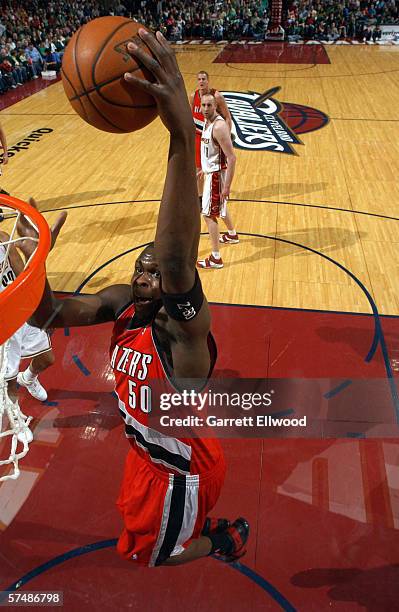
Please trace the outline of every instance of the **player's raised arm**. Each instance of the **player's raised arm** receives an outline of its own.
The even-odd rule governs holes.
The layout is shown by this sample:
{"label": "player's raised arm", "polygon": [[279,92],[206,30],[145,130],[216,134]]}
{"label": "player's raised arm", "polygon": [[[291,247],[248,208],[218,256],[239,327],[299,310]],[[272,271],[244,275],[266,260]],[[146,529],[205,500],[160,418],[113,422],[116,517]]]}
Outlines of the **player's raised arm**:
{"label": "player's raised arm", "polygon": [[173,359],[174,374],[176,378],[201,378],[209,375],[210,357],[207,342],[210,325],[210,318],[208,305],[203,295],[200,281],[196,269],[196,263],[200,232],[200,222],[195,163],[195,129],[184,83],[173,51],[161,33],[157,32],[156,36],[139,29],[139,35],[152,52],[154,59],[142,51],[137,45],[129,43],[127,48],[153,75],[155,82],[144,81],[129,73],[125,75],[125,79],[156,98],[160,118],[170,133],[170,144],[166,177],[159,214],[155,239],[155,254],[161,275],[163,304],[168,315],[167,332]]}
{"label": "player's raised arm", "polygon": [[160,208],[155,241],[156,256],[161,273],[163,290],[168,293],[182,293],[192,289],[195,277],[195,265],[200,233],[200,220],[196,182],[194,141],[195,137],[195,129],[184,83],[174,54],[164,37],[158,32],[155,36],[143,30],[139,30],[139,35],[152,52],[156,59],[151,58],[133,43],[129,43],[128,50],[151,71],[157,82],[153,83],[135,78],[133,74],[126,74],[125,79],[150,94],[156,99],[160,118],[171,135],[166,179]]}

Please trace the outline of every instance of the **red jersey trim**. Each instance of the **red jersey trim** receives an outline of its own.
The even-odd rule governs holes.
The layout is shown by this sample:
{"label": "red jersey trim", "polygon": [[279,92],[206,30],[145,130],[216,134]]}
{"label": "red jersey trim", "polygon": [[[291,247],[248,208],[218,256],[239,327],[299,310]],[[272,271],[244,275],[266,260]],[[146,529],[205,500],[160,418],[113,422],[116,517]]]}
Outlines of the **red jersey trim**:
{"label": "red jersey trim", "polygon": [[132,301],[130,302],[118,310],[115,314],[115,321],[116,321],[135,303]]}
{"label": "red jersey trim", "polygon": [[125,424],[125,434],[127,438],[134,438],[136,445],[148,454],[154,463],[158,463],[169,469],[172,469],[182,474],[190,474],[192,447],[177,439],[163,434],[142,424],[128,412],[124,403],[118,396],[118,405],[120,413]]}

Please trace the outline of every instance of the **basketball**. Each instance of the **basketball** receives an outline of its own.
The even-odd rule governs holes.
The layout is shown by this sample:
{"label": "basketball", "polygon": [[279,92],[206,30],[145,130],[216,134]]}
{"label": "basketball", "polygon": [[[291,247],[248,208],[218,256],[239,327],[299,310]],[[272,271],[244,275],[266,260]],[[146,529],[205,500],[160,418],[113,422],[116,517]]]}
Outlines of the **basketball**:
{"label": "basketball", "polygon": [[116,133],[126,133],[141,129],[155,119],[158,113],[155,101],[153,97],[139,90],[124,80],[124,72],[134,72],[136,77],[154,81],[151,73],[127,53],[126,47],[129,41],[133,40],[149,54],[149,50],[137,34],[142,25],[127,18],[116,16],[108,16],[95,19],[82,26],[72,37],[65,50],[62,67],[62,80],[65,92],[74,110],[89,124],[101,130]]}

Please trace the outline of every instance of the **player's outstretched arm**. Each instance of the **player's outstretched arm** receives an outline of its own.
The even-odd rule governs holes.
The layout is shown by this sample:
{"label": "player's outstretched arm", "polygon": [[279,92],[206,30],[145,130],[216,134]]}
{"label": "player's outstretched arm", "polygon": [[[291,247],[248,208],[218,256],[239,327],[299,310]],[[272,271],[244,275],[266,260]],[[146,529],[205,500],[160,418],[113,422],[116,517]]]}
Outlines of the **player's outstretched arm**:
{"label": "player's outstretched arm", "polygon": [[77,295],[59,300],[55,297],[47,280],[42,299],[34,314],[29,320],[30,324],[42,329],[83,326],[93,325],[115,320],[117,311],[130,301],[130,285],[114,285],[104,289],[93,295]]}
{"label": "player's outstretched arm", "polygon": [[[153,74],[154,82],[142,80],[129,73],[125,74],[125,79],[136,87],[150,94],[155,98],[161,120],[170,133],[170,144],[166,179],[160,207],[155,240],[155,252],[162,279],[163,300],[166,308],[166,299],[169,294],[179,295],[184,303],[186,294],[197,287],[202,298],[202,293],[196,279],[196,264],[200,232],[200,217],[198,202],[195,162],[195,129],[184,83],[173,51],[161,33],[157,32],[156,36],[139,29],[139,36],[152,53],[153,59],[136,44],[128,43],[127,51],[132,54]],[[209,352],[207,346],[207,337],[210,325],[210,316],[206,299],[199,301],[197,314],[188,320],[179,321],[169,315],[168,323],[175,377],[199,377],[206,376],[209,370]]]}
{"label": "player's outstretched arm", "polygon": [[198,200],[195,165],[195,129],[184,83],[174,53],[161,33],[157,32],[156,37],[144,30],[139,30],[140,37],[153,54],[154,59],[133,43],[128,43],[128,50],[154,75],[155,83],[140,79],[129,73],[125,74],[125,79],[153,96],[156,100],[159,114],[162,121],[171,135],[166,179],[159,214],[155,242],[155,247],[158,264],[160,268],[164,292],[181,293],[190,290],[193,285],[200,230],[200,216],[198,208]]}
{"label": "player's outstretched arm", "polygon": [[[78,295],[60,300],[55,297],[46,278],[45,287],[41,301],[29,322],[34,325],[43,329],[52,328],[91,325],[108,321],[114,320],[116,311],[130,300],[130,287],[126,285],[115,285],[105,289],[94,295],[82,296]],[[26,260],[31,256],[36,247],[36,243],[29,238],[37,239],[38,235],[35,229],[22,214],[17,229],[19,236],[28,239],[18,243],[18,247],[22,252]],[[51,248],[53,248],[68,214],[62,212],[51,229]],[[31,198],[30,204],[37,208],[36,202]]]}

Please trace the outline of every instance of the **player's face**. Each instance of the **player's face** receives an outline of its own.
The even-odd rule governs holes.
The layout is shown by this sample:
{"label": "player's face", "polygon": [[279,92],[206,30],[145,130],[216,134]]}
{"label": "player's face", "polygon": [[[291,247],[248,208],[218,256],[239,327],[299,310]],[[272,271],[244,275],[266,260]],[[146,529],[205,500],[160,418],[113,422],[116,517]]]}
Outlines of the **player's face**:
{"label": "player's face", "polygon": [[131,284],[132,297],[137,310],[150,310],[159,304],[161,299],[160,282],[160,274],[158,265],[155,259],[155,255],[153,251],[148,251],[141,254],[136,262]]}
{"label": "player's face", "polygon": [[200,73],[197,75],[198,85],[200,90],[208,90],[209,83],[206,74]]}
{"label": "player's face", "polygon": [[201,104],[202,112],[205,118],[208,119],[212,120],[216,112],[216,108],[215,99],[211,96],[204,96],[201,101]]}

